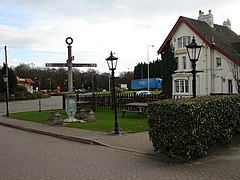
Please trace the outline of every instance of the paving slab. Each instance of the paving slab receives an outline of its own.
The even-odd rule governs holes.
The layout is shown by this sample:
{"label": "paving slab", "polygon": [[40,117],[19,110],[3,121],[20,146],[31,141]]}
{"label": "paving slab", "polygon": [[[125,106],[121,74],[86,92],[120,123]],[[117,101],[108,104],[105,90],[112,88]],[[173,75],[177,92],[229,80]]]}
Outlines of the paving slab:
{"label": "paving slab", "polygon": [[27,121],[19,120],[8,118],[1,116],[0,119],[0,124],[3,125],[28,131],[43,134],[61,138],[82,142],[90,144],[95,144],[105,146],[122,150],[128,151],[145,154],[152,155],[154,154],[154,149],[149,139],[148,132],[132,133],[123,133],[119,135],[112,135],[107,132],[101,132],[88,130],[71,128],[65,127],[60,127],[52,126],[48,124],[31,122]]}

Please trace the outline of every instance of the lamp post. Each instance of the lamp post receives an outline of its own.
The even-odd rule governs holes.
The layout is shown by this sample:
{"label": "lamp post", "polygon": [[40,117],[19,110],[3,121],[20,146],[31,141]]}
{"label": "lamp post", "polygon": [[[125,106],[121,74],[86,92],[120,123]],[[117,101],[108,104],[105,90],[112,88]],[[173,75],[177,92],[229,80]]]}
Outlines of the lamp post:
{"label": "lamp post", "polygon": [[110,72],[111,70],[112,75],[111,80],[112,78],[112,95],[113,103],[115,119],[114,128],[114,134],[119,134],[118,124],[117,115],[117,109],[115,95],[115,81],[114,72],[116,68],[118,59],[117,57],[114,57],[112,51],[110,52],[110,56],[107,58],[106,59]]}
{"label": "lamp post", "polygon": [[6,117],[9,117],[9,113],[8,102],[8,90],[7,86],[8,82],[8,76],[6,75],[4,75],[3,78],[4,83],[6,83],[6,93],[5,91],[6,97]]}
{"label": "lamp post", "polygon": [[47,78],[47,80],[49,83],[49,92],[51,95],[51,88],[52,90],[51,85],[51,78],[49,78],[51,77]]}
{"label": "lamp post", "polygon": [[6,73],[3,77],[3,80],[6,84],[6,116],[9,117],[9,110],[8,105],[9,91],[9,81],[8,77],[9,79],[8,70],[8,63],[7,50],[7,46],[4,47],[5,53],[5,59]]}
{"label": "lamp post", "polygon": [[111,87],[110,78],[111,75],[110,74],[111,74],[109,70],[109,84],[108,83],[109,87],[108,86],[109,93],[111,91]]}
{"label": "lamp post", "polygon": [[189,58],[192,63],[192,70],[191,72],[193,77],[192,82],[192,88],[193,94],[193,98],[196,98],[196,72],[197,74],[196,67],[196,63],[198,60],[200,53],[202,45],[197,45],[196,41],[193,35],[192,42],[190,44],[186,45],[187,51]]}
{"label": "lamp post", "polygon": [[150,91],[150,81],[149,80],[150,72],[149,63],[150,65],[149,58],[149,47],[154,47],[154,45],[148,45],[147,48],[147,53],[148,67],[148,91]]}

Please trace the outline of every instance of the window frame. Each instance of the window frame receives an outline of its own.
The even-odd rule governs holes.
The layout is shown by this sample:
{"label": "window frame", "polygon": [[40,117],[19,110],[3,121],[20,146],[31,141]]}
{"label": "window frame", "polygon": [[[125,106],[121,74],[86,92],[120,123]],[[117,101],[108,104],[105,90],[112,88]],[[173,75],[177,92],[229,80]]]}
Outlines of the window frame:
{"label": "window frame", "polygon": [[221,57],[217,57],[216,60],[216,67],[221,67],[222,65],[222,58]]}
{"label": "window frame", "polygon": [[179,70],[179,57],[175,57],[177,65],[176,71],[177,70]]}
{"label": "window frame", "polygon": [[188,94],[189,92],[189,80],[185,79],[176,79],[175,81],[174,79],[175,93],[180,94]]}
{"label": "window frame", "polygon": [[184,46],[187,45],[191,42],[191,36],[184,36],[177,38],[177,45],[178,49],[182,49],[186,47]]}

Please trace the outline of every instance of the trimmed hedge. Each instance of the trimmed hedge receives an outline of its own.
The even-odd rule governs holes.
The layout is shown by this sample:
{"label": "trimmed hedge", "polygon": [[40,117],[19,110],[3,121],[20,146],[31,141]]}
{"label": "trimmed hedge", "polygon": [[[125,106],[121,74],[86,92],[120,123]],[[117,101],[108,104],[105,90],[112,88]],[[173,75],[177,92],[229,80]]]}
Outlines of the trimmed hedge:
{"label": "trimmed hedge", "polygon": [[[46,98],[50,97],[50,94],[44,94],[41,92],[34,92],[34,93],[19,91],[21,92],[15,92],[15,94],[11,94],[9,97],[9,101],[22,100],[26,100],[39,99]],[[0,102],[5,101],[5,96],[4,94],[0,94]]]}
{"label": "trimmed hedge", "polygon": [[217,144],[221,144],[228,143],[232,138],[232,137],[240,132],[240,95],[230,95],[228,96],[213,96],[201,97],[194,99],[190,98],[173,100],[165,100],[154,103],[150,105],[147,111],[149,118],[148,122],[150,127],[149,134],[151,140],[156,151],[162,152],[170,157],[182,157],[185,159],[193,159],[202,157],[206,155],[209,148],[214,146]]}

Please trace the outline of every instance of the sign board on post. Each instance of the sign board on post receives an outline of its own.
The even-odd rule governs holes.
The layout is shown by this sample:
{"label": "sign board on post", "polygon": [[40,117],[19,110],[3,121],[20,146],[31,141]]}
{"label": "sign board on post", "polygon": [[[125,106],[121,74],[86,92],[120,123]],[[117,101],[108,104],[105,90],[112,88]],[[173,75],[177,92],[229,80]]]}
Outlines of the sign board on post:
{"label": "sign board on post", "polygon": [[74,116],[77,110],[76,105],[76,94],[67,94],[65,100],[66,104],[65,105],[66,113],[68,114],[68,118],[63,121],[65,122],[74,122],[78,121],[78,120],[74,118]]}
{"label": "sign board on post", "polygon": [[67,49],[68,47],[68,58],[66,62],[67,63],[46,63],[46,67],[68,67],[68,91],[69,93],[73,93],[73,73],[72,68],[75,67],[97,67],[97,64],[93,63],[79,63],[75,64],[71,62],[74,60],[74,56],[72,56],[72,47],[73,39],[71,37],[67,37],[69,38],[66,38],[66,43],[68,44]]}

